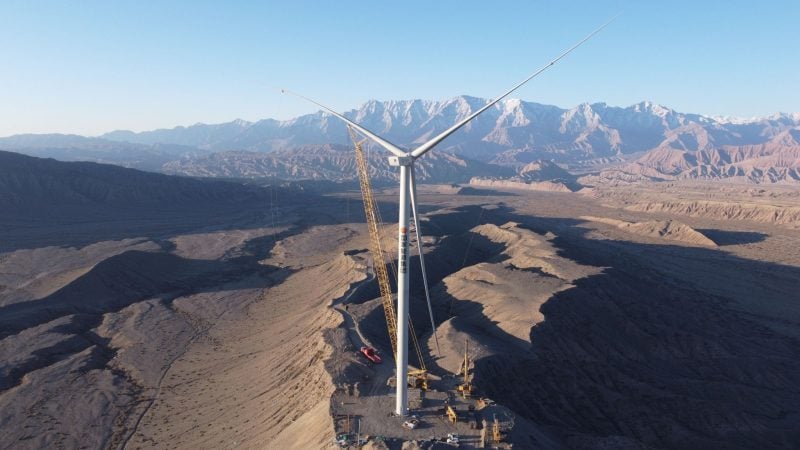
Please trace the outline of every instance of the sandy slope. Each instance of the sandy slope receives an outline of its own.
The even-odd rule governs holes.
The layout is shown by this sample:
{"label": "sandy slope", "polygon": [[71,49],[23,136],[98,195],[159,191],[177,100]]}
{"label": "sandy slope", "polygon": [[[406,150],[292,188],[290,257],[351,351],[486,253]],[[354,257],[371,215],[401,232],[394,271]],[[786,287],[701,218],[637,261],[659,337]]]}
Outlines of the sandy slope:
{"label": "sandy slope", "polygon": [[[571,448],[742,448],[791,446],[799,437],[789,424],[798,417],[800,399],[793,385],[798,381],[797,343],[800,318],[793,291],[800,279],[796,232],[758,222],[720,221],[711,216],[680,217],[688,225],[718,239],[722,246],[708,248],[678,241],[639,237],[628,229],[572,219],[584,214],[611,219],[611,223],[646,223],[660,218],[576,200],[572,194],[539,194],[507,200],[507,209],[484,210],[483,219],[498,225],[514,220],[539,233],[552,232],[556,255],[595,271],[535,306],[545,319],[531,328],[529,350],[507,344],[520,341],[508,338],[497,342],[508,322],[486,305],[487,292],[455,299],[466,306],[442,327],[443,335],[458,333],[452,340],[454,349],[463,348],[464,333],[490,335],[492,339],[478,339],[488,347],[477,362],[477,380],[494,399],[510,404],[515,411],[539,424],[556,427]],[[528,285],[533,298],[544,282]],[[480,270],[494,259],[461,271]],[[720,196],[733,201],[735,194],[721,190]],[[443,280],[449,292],[452,277]],[[480,279],[497,282],[485,275]]]}
{"label": "sandy slope", "polygon": [[601,223],[614,226],[620,229],[637,235],[662,239],[668,241],[675,241],[702,246],[713,247],[718,246],[715,242],[696,230],[687,225],[675,220],[658,221],[656,220],[637,222],[630,222],[609,218],[589,216],[581,216],[580,219]]}
{"label": "sandy slope", "polygon": [[[751,220],[720,221],[711,210],[679,217],[682,223],[718,243],[714,248],[661,237],[663,214],[625,209],[634,202],[663,201],[665,195],[679,194],[681,202],[705,197],[705,189],[643,188],[594,198],[576,194],[531,192],[496,197],[459,195],[433,190],[424,199],[430,211],[423,226],[443,356],[433,369],[456,370],[467,338],[476,364],[476,381],[483,392],[509,406],[535,430],[553,431],[573,448],[784,448],[796,441],[800,399],[797,394],[800,328],[796,289],[800,275],[800,237],[794,227]],[[339,225],[333,208],[313,208],[313,218],[297,214],[289,227],[265,228],[263,223],[156,239],[100,242],[85,248],[44,248],[0,254],[0,381],[1,448],[325,448],[333,434],[329,397],[346,368],[334,351],[351,352],[340,312],[327,306],[366,276],[363,226]],[[350,308],[366,337],[380,345],[386,330],[375,301],[363,297]],[[734,204],[739,197],[756,205],[790,206],[797,199],[791,191],[740,192],[720,188],[714,199]],[[420,292],[415,291],[411,305],[421,311]],[[386,230],[386,244],[390,248],[395,230]]]}
{"label": "sandy slope", "polygon": [[[539,307],[556,292],[569,288],[573,281],[595,272],[594,268],[582,267],[567,259],[558,257],[555,250],[546,237],[519,227],[517,223],[510,222],[501,226],[486,224],[473,228],[472,232],[486,237],[492,242],[503,244],[504,249],[500,255],[485,262],[467,267],[445,278],[441,286],[445,291],[437,298],[450,300],[451,314],[455,315],[460,323],[467,322],[478,323],[487,322],[493,325],[483,328],[482,332],[507,344],[516,344],[525,349],[529,344],[531,327],[544,319]],[[453,367],[448,357],[441,364],[454,371],[458,364]],[[463,338],[448,345],[463,348]],[[457,359],[462,350],[454,352]],[[449,352],[443,352],[449,356],[455,356]]]}
{"label": "sandy slope", "polygon": [[627,186],[616,186],[598,187],[585,193],[611,207],[618,207],[633,212],[643,212],[671,219],[681,216],[727,221],[740,221],[757,222],[797,229],[800,225],[800,193],[797,188],[789,186],[764,186],[756,188],[745,185],[694,182],[680,183],[638,183]]}
{"label": "sandy slope", "polygon": [[[478,226],[469,231],[503,246],[501,252],[485,261],[464,268],[446,277],[435,288],[433,296],[441,308],[447,308],[451,317],[441,324],[438,333],[443,355],[436,364],[452,373],[456,373],[463,358],[465,341],[469,341],[470,357],[479,360],[502,354],[525,352],[531,346],[530,330],[545,319],[540,307],[556,293],[572,287],[574,281],[598,273],[600,269],[581,265],[558,255],[555,247],[550,241],[555,235],[544,236],[522,227],[517,223],[509,222],[499,226],[489,223]],[[428,348],[435,348],[432,336],[428,342]]]}
{"label": "sandy slope", "polygon": [[553,181],[526,181],[504,180],[499,180],[479,178],[472,178],[469,183],[471,186],[486,187],[500,189],[525,190],[552,192],[572,192],[573,190],[563,182]]}
{"label": "sandy slope", "polygon": [[[273,257],[263,263],[279,265],[292,274],[275,286],[261,290],[227,290],[224,295],[218,294],[187,297],[176,302],[177,309],[212,325],[203,335],[189,346],[185,354],[171,365],[154,404],[146,414],[139,430],[130,443],[130,448],[142,445],[159,447],[176,445],[183,448],[320,448],[333,439],[332,423],[328,411],[333,386],[322,364],[330,355],[330,348],[321,338],[322,330],[338,325],[341,316],[325,306],[345,293],[350,284],[364,277],[364,273],[351,258],[343,255],[339,246],[353,236],[353,231],[345,227],[333,230],[316,229],[298,238],[288,238],[277,245]],[[220,303],[233,301],[249,302],[242,316],[217,310]],[[310,245],[321,250],[308,258],[304,256]],[[331,246],[319,246],[322,236]],[[169,420],[170,427],[159,425]]]}
{"label": "sandy slope", "polygon": [[159,249],[158,245],[146,239],[126,239],[118,241],[106,241],[79,248],[71,247],[47,247],[0,254],[0,285],[4,286],[0,300],[0,305],[44,297],[75,280],[90,270],[94,265],[111,256],[130,250],[153,251]]}
{"label": "sandy slope", "polygon": [[[367,273],[362,263],[343,253],[358,232],[345,226],[318,226],[298,234],[286,228],[254,228],[181,235],[160,244],[146,239],[102,242],[81,248],[44,248],[3,254],[0,258],[3,286],[0,307],[7,306],[0,334],[0,426],[4,434],[0,448],[261,448],[318,448],[331,442],[333,430],[328,408],[333,385],[323,363],[332,354],[321,333],[339,324],[342,317],[327,306]],[[47,298],[45,309],[55,320],[41,322],[36,298]],[[259,262],[255,256],[271,250],[271,256]],[[308,440],[297,439],[299,429],[307,432]],[[40,323],[28,329],[18,328],[22,323]]]}

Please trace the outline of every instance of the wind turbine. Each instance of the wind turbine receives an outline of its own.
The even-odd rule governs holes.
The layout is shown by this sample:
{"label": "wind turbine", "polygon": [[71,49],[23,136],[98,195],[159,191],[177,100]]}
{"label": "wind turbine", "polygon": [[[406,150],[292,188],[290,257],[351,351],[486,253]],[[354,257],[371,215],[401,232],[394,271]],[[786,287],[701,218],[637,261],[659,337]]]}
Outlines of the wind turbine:
{"label": "wind turbine", "polygon": [[522,81],[498,97],[494,99],[467,117],[411,151],[407,151],[368,130],[337,112],[312,99],[284,89],[282,93],[288,93],[313,103],[344,122],[391,153],[388,159],[391,166],[399,167],[400,174],[398,235],[397,316],[396,399],[395,414],[404,417],[408,412],[407,402],[408,394],[407,378],[408,374],[408,324],[406,319],[409,315],[409,277],[408,273],[409,257],[408,233],[410,216],[409,205],[413,212],[420,261],[431,320],[433,321],[419,231],[416,207],[416,185],[414,171],[414,162],[442,141],[482,113],[555,64],[609,25],[617,16],[608,21]]}

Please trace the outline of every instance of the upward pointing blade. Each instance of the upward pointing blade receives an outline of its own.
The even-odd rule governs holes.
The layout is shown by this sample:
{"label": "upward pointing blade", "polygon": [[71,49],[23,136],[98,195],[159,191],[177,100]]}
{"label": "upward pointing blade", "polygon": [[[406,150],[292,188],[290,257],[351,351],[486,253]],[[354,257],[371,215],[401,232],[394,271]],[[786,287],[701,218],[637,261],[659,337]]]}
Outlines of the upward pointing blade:
{"label": "upward pointing blade", "polygon": [[438,135],[421,145],[410,153],[412,157],[417,158],[421,156],[435,146],[440,142],[482,113],[546,70],[560,60],[598,33],[616,19],[617,15],[565,51],[563,53],[518,84],[503,94],[485,105],[477,111]]}
{"label": "upward pointing blade", "polygon": [[421,237],[419,227],[418,215],[416,205],[416,193],[415,170],[414,165],[412,165],[410,175],[410,201],[411,205],[417,244],[424,287],[429,315],[437,349],[437,356],[441,355],[435,323],[432,310],[432,306],[429,291],[424,260]]}

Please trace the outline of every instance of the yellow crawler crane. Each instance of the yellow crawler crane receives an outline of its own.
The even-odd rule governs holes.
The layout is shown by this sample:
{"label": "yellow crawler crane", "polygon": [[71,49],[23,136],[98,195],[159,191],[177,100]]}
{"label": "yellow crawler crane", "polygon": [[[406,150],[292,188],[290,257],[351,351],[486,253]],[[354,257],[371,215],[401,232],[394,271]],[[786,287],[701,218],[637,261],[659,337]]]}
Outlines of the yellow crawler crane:
{"label": "yellow crawler crane", "polygon": [[[393,356],[397,358],[397,344],[396,339],[397,331],[395,310],[389,275],[382,248],[380,237],[380,226],[381,222],[379,212],[376,207],[366,162],[362,146],[363,141],[359,141],[352,128],[347,127],[355,147],[355,154],[360,187],[362,195],[370,239],[370,250],[373,256],[373,264],[380,291],[389,336],[392,348]],[[409,386],[425,390],[428,389],[427,371],[413,325],[409,317],[409,330],[420,364],[420,369],[408,371],[408,381]]]}

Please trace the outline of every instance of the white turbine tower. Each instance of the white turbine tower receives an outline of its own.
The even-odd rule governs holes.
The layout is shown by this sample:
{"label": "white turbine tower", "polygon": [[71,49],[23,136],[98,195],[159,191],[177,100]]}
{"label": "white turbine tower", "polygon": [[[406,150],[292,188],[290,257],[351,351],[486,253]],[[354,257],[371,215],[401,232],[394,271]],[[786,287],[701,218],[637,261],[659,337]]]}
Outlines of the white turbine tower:
{"label": "white turbine tower", "polygon": [[448,129],[411,151],[406,151],[366,129],[337,112],[307,97],[285,90],[281,91],[294,95],[312,103],[345,122],[362,134],[393,154],[389,159],[389,165],[399,167],[400,172],[398,240],[397,320],[396,397],[395,413],[400,416],[405,416],[408,412],[407,404],[408,388],[407,384],[408,372],[408,332],[409,302],[409,277],[408,273],[409,257],[408,233],[410,216],[409,205],[413,211],[420,260],[430,313],[430,300],[428,294],[424,262],[419,233],[416,206],[416,186],[414,172],[414,162],[446,138],[485,111],[546,70],[598,33],[613,21],[614,17],[512,88]]}

